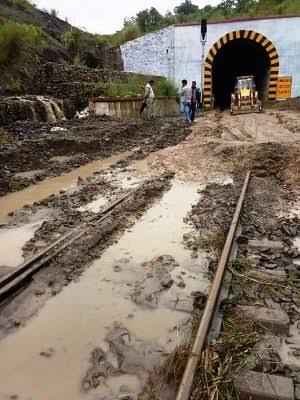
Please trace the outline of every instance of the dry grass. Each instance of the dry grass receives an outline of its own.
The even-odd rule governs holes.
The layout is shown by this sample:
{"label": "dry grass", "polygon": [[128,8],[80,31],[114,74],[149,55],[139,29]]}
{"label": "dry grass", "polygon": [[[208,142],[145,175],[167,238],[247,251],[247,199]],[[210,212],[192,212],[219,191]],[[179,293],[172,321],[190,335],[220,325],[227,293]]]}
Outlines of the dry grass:
{"label": "dry grass", "polygon": [[289,279],[285,282],[280,283],[267,279],[260,278],[260,279],[249,276],[251,266],[245,258],[239,256],[234,263],[230,264],[228,268],[233,275],[231,286],[231,290],[235,296],[236,300],[240,298],[246,299],[250,304],[254,302],[259,298],[261,300],[271,299],[275,301],[281,298],[284,298],[287,289],[291,290],[291,295],[296,298],[300,298],[300,290],[296,287],[292,278]]}
{"label": "dry grass", "polygon": [[217,400],[222,399],[227,400],[238,399],[233,380],[234,375],[245,365],[250,354],[250,350],[259,340],[261,332],[253,321],[245,317],[240,311],[232,310],[225,316],[221,333],[217,342],[202,353],[195,378],[190,400]]}
{"label": "dry grass", "polygon": [[226,234],[224,230],[222,228],[218,228],[217,230],[210,234],[206,236],[199,239],[199,245],[203,248],[207,248],[212,249],[218,253],[220,253],[223,249],[226,238]]}

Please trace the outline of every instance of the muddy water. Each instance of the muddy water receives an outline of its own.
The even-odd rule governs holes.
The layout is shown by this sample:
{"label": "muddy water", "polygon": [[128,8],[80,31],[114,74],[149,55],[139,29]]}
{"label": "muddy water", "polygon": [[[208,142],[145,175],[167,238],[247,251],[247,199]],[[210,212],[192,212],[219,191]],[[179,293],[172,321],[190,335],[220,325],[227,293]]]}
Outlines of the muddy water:
{"label": "muddy water", "polygon": [[36,230],[40,227],[47,215],[46,211],[41,211],[34,215],[29,222],[20,226],[10,227],[4,227],[0,229],[0,265],[12,267],[16,267],[24,261],[22,249],[26,242],[32,238]]}
{"label": "muddy water", "polygon": [[[0,342],[1,359],[5,359],[5,363],[0,363],[0,398],[5,399],[12,395],[18,395],[20,399],[44,400],[63,399],[79,400],[84,399],[92,400],[108,396],[123,394],[122,390],[136,395],[140,391],[148,373],[164,351],[168,351],[178,343],[180,335],[176,326],[181,327],[189,314],[175,308],[174,299],[186,299],[193,290],[205,290],[208,285],[204,273],[206,268],[204,255],[192,260],[190,252],[182,247],[182,235],[190,230],[182,220],[190,209],[192,203],[198,201],[197,186],[175,181],[171,190],[165,194],[159,203],[151,208],[135,225],[122,236],[118,243],[110,247],[101,258],[95,261],[78,282],[70,284],[64,291],[52,298],[35,318],[28,322],[27,326],[7,337]],[[115,354],[109,344],[111,330],[116,328],[116,322],[126,329],[131,338],[126,352],[120,356],[127,368],[115,376],[108,376],[104,383],[86,393],[81,390],[81,382],[87,371],[91,352],[100,346],[114,365],[121,354]],[[166,253],[178,262],[170,274],[176,283],[162,294],[156,307],[145,307],[133,301],[133,296],[137,282],[143,282],[151,293],[151,275],[142,264]],[[181,273],[186,285],[183,289],[177,286],[178,277]]]}
{"label": "muddy water", "polygon": [[55,162],[62,163],[66,161],[70,160],[76,157],[76,155],[73,155],[69,156],[55,156],[50,158],[49,161]]}
{"label": "muddy water", "polygon": [[38,169],[36,170],[32,170],[18,173],[13,176],[21,178],[26,178],[30,179],[30,178],[34,177],[34,175],[38,174],[44,171],[42,169]]}
{"label": "muddy water", "polygon": [[87,211],[98,213],[101,207],[108,203],[108,199],[101,195],[98,195],[96,199],[83,206],[79,207],[77,210],[82,212]]}
{"label": "muddy water", "polygon": [[57,194],[60,190],[75,187],[77,182],[78,176],[85,178],[93,175],[94,172],[97,172],[109,167],[119,161],[127,158],[130,152],[125,152],[101,160],[90,163],[75,169],[68,173],[54,178],[47,179],[38,184],[17,192],[11,193],[0,198],[0,222],[3,221],[9,212],[22,208],[26,204],[32,204],[45,198],[53,194]]}

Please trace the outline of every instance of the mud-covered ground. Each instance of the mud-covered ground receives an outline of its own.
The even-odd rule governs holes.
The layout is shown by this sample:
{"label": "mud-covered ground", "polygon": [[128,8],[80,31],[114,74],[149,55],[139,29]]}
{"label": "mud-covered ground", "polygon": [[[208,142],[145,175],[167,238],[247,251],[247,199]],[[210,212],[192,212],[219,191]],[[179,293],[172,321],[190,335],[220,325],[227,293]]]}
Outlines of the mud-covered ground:
{"label": "mud-covered ground", "polygon": [[[8,192],[19,190],[31,184],[35,184],[48,177],[55,176],[96,159],[100,159],[119,152],[132,151],[131,158],[141,158],[154,151],[165,147],[175,145],[185,139],[188,134],[188,129],[179,118],[163,118],[152,121],[137,120],[117,121],[106,117],[93,118],[61,122],[59,125],[27,122],[18,122],[0,130],[0,194],[2,195]],[[27,170],[34,172],[26,174]]]}
{"label": "mud-covered ground", "polygon": [[[50,400],[60,395],[77,400],[125,396],[134,399],[142,395],[163,393],[163,398],[173,398],[178,379],[174,382],[166,372],[165,365],[173,350],[184,338],[194,316],[201,314],[214,272],[217,258],[231,221],[246,171],[251,169],[251,178],[242,218],[243,231],[240,238],[239,257],[244,257],[255,268],[284,272],[289,283],[298,279],[298,269],[293,261],[299,254],[296,240],[299,235],[298,206],[300,147],[300,115],[297,101],[288,105],[281,104],[260,114],[247,114],[233,117],[227,112],[210,112],[201,115],[190,129],[177,119],[160,119],[146,124],[142,121],[121,122],[101,118],[66,122],[61,125],[66,131],[50,132],[51,125],[16,124],[3,133],[2,156],[8,172],[4,177],[2,193],[16,191],[0,198],[1,219],[0,241],[2,245],[1,274],[11,271],[24,259],[30,257],[82,223],[88,223],[88,234],[61,253],[36,275],[15,297],[0,308],[1,349],[8,362],[0,367],[0,374],[6,377],[0,396],[38,399],[45,392]],[[289,286],[284,299],[279,291],[275,300],[257,287],[252,288],[250,300],[237,281],[233,280],[230,304],[244,304],[259,302],[260,306],[284,303],[291,325],[298,319],[294,306],[298,301],[293,290]],[[137,192],[114,209],[112,214],[98,225],[99,210],[128,191]],[[253,247],[253,242],[263,240],[283,241],[284,247],[275,251]],[[17,178],[16,173],[34,171],[31,179]],[[42,385],[31,385],[37,371]],[[256,359],[251,361],[252,369],[262,370]],[[30,361],[32,366],[25,371],[17,367]],[[79,165],[88,163],[87,170],[75,170]],[[72,362],[72,373],[61,366]],[[52,176],[66,173],[53,183]],[[295,378],[291,367],[288,373],[279,372]],[[285,352],[298,350],[297,345]],[[19,187],[12,186],[16,181],[21,182]]]}

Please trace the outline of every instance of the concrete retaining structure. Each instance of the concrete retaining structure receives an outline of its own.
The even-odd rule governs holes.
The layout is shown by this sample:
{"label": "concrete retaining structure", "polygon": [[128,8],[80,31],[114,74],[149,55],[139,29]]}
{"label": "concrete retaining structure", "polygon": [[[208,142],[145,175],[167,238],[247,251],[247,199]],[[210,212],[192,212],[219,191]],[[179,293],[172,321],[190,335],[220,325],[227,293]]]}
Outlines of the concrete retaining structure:
{"label": "concrete retaining structure", "polygon": [[[135,118],[140,117],[140,110],[142,99],[140,98],[103,98],[93,98],[89,99],[89,106],[91,114],[102,116],[107,116],[119,118]],[[154,116],[170,116],[177,115],[181,112],[175,98],[174,98],[159,97],[155,99],[154,106]]]}
{"label": "concrete retaining structure", "polygon": [[[292,76],[292,97],[300,96],[300,16],[283,16],[281,17],[268,17],[244,20],[225,21],[208,24],[208,35],[205,49],[207,84],[204,94],[208,100],[211,96],[213,82],[209,81],[208,70],[212,66],[214,57],[225,44],[223,39],[228,37],[227,42],[242,39],[255,42],[263,48],[269,54],[272,68],[271,73],[269,91],[269,99],[273,98],[277,85],[277,76]],[[190,83],[193,79],[200,83],[201,77],[201,60],[200,23],[175,25],[147,35],[122,45],[121,49],[124,66],[124,70],[128,72],[144,73],[169,77],[179,86],[182,78],[186,78]],[[278,56],[278,60],[273,60],[273,53]]]}

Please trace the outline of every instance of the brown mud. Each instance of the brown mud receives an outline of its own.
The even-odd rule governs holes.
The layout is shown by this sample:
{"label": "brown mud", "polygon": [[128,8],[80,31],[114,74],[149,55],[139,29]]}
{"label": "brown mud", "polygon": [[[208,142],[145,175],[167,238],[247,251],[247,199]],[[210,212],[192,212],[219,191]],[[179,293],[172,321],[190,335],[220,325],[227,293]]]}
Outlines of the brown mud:
{"label": "brown mud", "polygon": [[[145,128],[140,121],[125,123],[103,119],[65,122],[66,131],[54,134],[55,149],[45,156],[45,163],[54,163],[66,173],[66,162],[76,168],[78,149],[71,144],[75,137],[80,142],[90,142],[85,149],[88,161],[113,154],[122,157],[121,150],[131,152],[123,158],[78,179],[76,171],[71,186],[62,186],[12,213],[0,230],[6,238],[7,248],[16,249],[17,258],[31,256],[71,229],[97,215],[103,206],[144,181],[145,186],[137,189],[137,193],[115,209],[112,215],[98,225],[90,225],[89,234],[58,256],[37,274],[24,290],[1,308],[0,323],[2,339],[0,345],[8,362],[1,367],[1,374],[7,377],[1,395],[40,398],[50,399],[61,396],[82,399],[128,396],[134,400],[142,392],[147,399],[149,378],[153,389],[153,371],[160,371],[160,378],[165,377],[159,368],[181,344],[195,314],[201,315],[216,262],[232,217],[246,170],[251,169],[251,180],[241,221],[243,228],[240,256],[262,261],[260,268],[282,268],[289,279],[298,279],[296,263],[299,253],[294,247],[300,230],[296,215],[300,212],[296,202],[300,181],[298,163],[300,156],[300,117],[293,108],[233,117],[226,113],[210,112],[200,117],[189,135],[186,127],[178,123],[178,119],[157,120]],[[275,253],[242,247],[250,241],[263,241],[267,240],[284,241],[285,246],[279,257]],[[297,328],[292,321],[297,321],[294,293],[286,291],[286,303],[296,342],[298,337]],[[29,125],[27,134],[20,124],[24,139],[33,142],[50,138],[40,138],[39,125]],[[166,386],[160,384],[164,398],[172,398],[177,385],[171,379]],[[231,299],[238,298],[242,305],[246,296],[236,285],[232,290]],[[18,242],[14,244],[7,233],[9,229],[22,229]],[[254,288],[252,301],[271,303],[268,297],[262,299],[260,289]],[[98,139],[100,135],[104,151],[92,149]],[[20,162],[12,167],[17,173],[24,169]],[[20,363],[32,366],[24,371],[16,366]],[[3,259],[4,268],[14,268],[7,260]],[[123,126],[123,138],[115,128]],[[289,216],[279,217],[293,210],[293,220]],[[22,196],[22,190],[8,195]],[[71,371],[62,367],[69,364],[73,366]],[[31,168],[41,169],[34,161]],[[283,358],[291,351],[285,348]]]}
{"label": "brown mud", "polygon": [[[158,149],[177,144],[186,138],[189,131],[182,121],[177,118],[165,118],[147,122],[140,120],[117,121],[107,118],[90,118],[86,120],[74,120],[62,122],[58,125],[65,131],[50,131],[57,125],[27,122],[17,122],[5,128],[5,140],[0,141],[0,163],[2,167],[0,173],[0,194],[19,190],[25,187],[36,183],[48,177],[56,176],[88,163],[94,160],[100,160],[116,153],[134,150],[134,158],[141,158]],[[28,172],[27,178],[19,174],[23,172]],[[30,170],[39,170],[31,176]]]}

